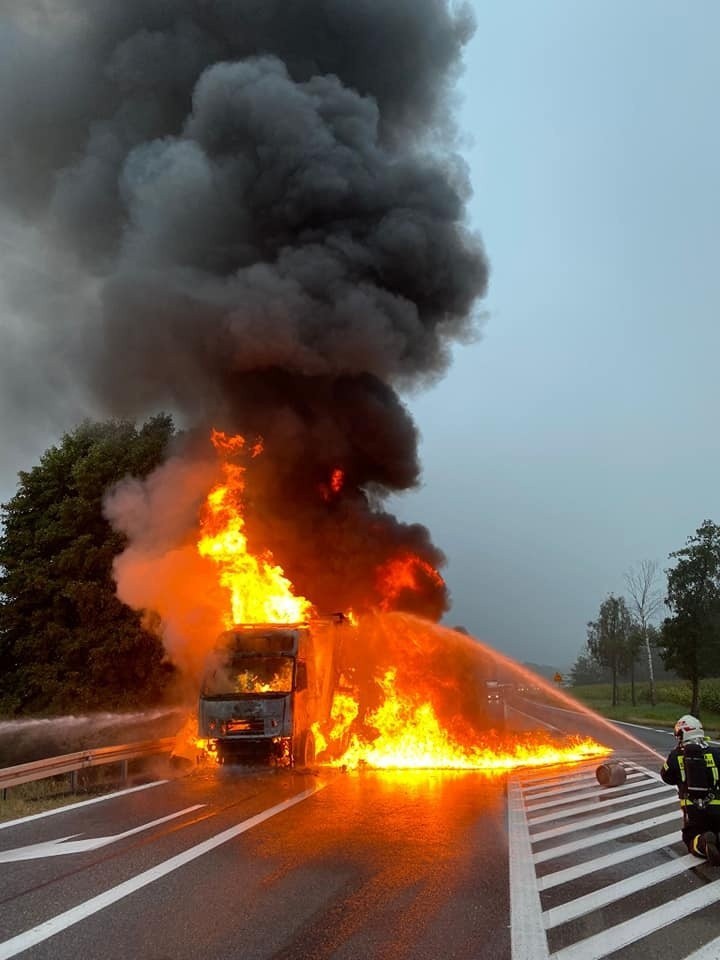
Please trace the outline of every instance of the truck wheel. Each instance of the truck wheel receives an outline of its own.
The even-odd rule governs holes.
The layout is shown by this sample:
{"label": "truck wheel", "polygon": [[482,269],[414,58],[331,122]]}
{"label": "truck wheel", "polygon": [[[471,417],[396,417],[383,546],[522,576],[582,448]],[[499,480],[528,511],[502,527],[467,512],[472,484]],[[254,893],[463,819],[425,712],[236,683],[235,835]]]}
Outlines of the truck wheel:
{"label": "truck wheel", "polygon": [[315,756],[315,744],[313,734],[309,731],[305,731],[300,738],[297,752],[295,756],[295,765],[305,767],[309,766],[314,762]]}

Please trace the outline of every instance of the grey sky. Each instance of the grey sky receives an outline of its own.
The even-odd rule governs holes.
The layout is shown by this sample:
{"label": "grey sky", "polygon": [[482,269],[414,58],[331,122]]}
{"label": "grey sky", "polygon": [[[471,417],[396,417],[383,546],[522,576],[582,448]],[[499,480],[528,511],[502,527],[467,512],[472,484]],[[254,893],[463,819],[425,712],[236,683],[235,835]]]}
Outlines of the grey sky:
{"label": "grey sky", "polygon": [[484,342],[458,352],[450,375],[438,388],[411,403],[423,435],[424,490],[402,502],[401,513],[421,517],[450,558],[447,574],[454,600],[451,618],[515,657],[564,665],[572,662],[584,643],[585,626],[608,591],[623,592],[623,570],[647,557],[667,566],[667,558],[706,517],[718,519],[720,464],[715,426],[718,397],[720,274],[716,264],[720,215],[720,149],[717,120],[719,6],[711,2],[516,2],[476,3],[479,27],[467,53],[463,124],[475,142],[467,152],[475,191],[473,220],[481,229],[492,265]]}
{"label": "grey sky", "polygon": [[[623,591],[622,571],[645,558],[665,561],[705,517],[717,518],[718,453],[714,434],[720,274],[715,268],[720,169],[715,97],[719,84],[716,50],[720,11],[714,0],[681,4],[659,0],[593,3],[574,0],[476,1],[478,30],[466,53],[461,120],[475,193],[471,217],[483,236],[492,270],[484,339],[459,350],[447,379],[410,402],[423,436],[424,487],[397,502],[402,518],[426,523],[450,560],[446,573],[455,602],[448,622],[464,624],[479,637],[517,658],[569,666],[583,645],[585,624],[608,591]],[[47,416],[30,431],[0,413],[0,495],[11,496],[17,470],[29,466],[60,432],[78,422],[81,397],[67,408],[47,405]],[[4,323],[18,325],[9,271],[37,270],[38,284],[58,283],[58,304],[78,305],[69,269],[48,261],[32,236],[13,234],[3,258]],[[27,371],[27,388],[63,375],[61,354]],[[13,360],[6,347],[0,370]]]}

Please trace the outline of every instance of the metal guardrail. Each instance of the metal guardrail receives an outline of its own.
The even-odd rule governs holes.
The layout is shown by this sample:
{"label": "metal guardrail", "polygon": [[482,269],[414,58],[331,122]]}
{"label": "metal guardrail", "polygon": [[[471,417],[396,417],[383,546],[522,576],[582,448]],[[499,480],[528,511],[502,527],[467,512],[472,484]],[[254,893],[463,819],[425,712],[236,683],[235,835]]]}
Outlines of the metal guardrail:
{"label": "metal guardrail", "polygon": [[[95,748],[0,769],[0,790],[34,781],[68,773],[76,775],[77,771],[91,767],[114,763],[126,764],[131,760],[163,753],[169,753],[175,743],[175,736],[157,740],[145,741],[109,747]],[[126,775],[126,765],[122,772]]]}

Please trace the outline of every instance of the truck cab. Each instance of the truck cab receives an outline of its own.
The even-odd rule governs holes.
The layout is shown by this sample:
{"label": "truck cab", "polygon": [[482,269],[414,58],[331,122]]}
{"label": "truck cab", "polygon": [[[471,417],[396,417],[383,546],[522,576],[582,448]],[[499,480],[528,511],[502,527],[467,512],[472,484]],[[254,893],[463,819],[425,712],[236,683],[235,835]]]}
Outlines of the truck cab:
{"label": "truck cab", "polygon": [[337,674],[337,639],[334,633],[340,620],[333,618],[294,624],[239,624],[221,634],[206,662],[199,698],[198,715],[198,733],[223,763],[236,760],[306,766],[315,760],[315,744],[312,728],[314,722],[323,722],[329,717]]}

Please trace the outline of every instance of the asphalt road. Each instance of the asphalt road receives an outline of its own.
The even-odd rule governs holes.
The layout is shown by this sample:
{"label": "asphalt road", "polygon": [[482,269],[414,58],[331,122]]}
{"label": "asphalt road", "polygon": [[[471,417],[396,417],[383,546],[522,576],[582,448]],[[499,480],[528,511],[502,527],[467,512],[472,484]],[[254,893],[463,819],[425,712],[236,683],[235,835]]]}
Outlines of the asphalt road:
{"label": "asphalt road", "polygon": [[[478,774],[431,773],[298,775],[288,772],[252,774],[219,769],[0,830],[0,957],[128,959],[195,958],[377,958],[500,957],[509,955],[505,782]],[[181,811],[179,816],[94,850],[51,854],[72,841],[52,845],[59,837],[111,837]]]}
{"label": "asphalt road", "polygon": [[[627,765],[628,782],[614,791],[600,788],[594,775],[596,763],[489,778],[479,773],[293,772],[215,768],[14,824],[0,824],[0,958],[143,960],[245,960],[447,958],[588,960],[606,956],[711,959],[720,953],[694,954],[715,937],[712,915],[720,870],[679,862],[686,851],[678,845],[680,821],[674,794],[656,779],[660,759],[641,745],[644,741],[664,755],[673,740],[668,734],[627,728],[636,741],[615,730],[568,711],[526,702],[507,707],[514,724],[588,732],[610,744]],[[653,911],[689,892],[695,897],[694,915],[703,918],[689,937],[686,913],[658,926]],[[663,879],[628,893],[620,884],[659,866]],[[604,946],[596,938],[601,931],[611,931]]]}

